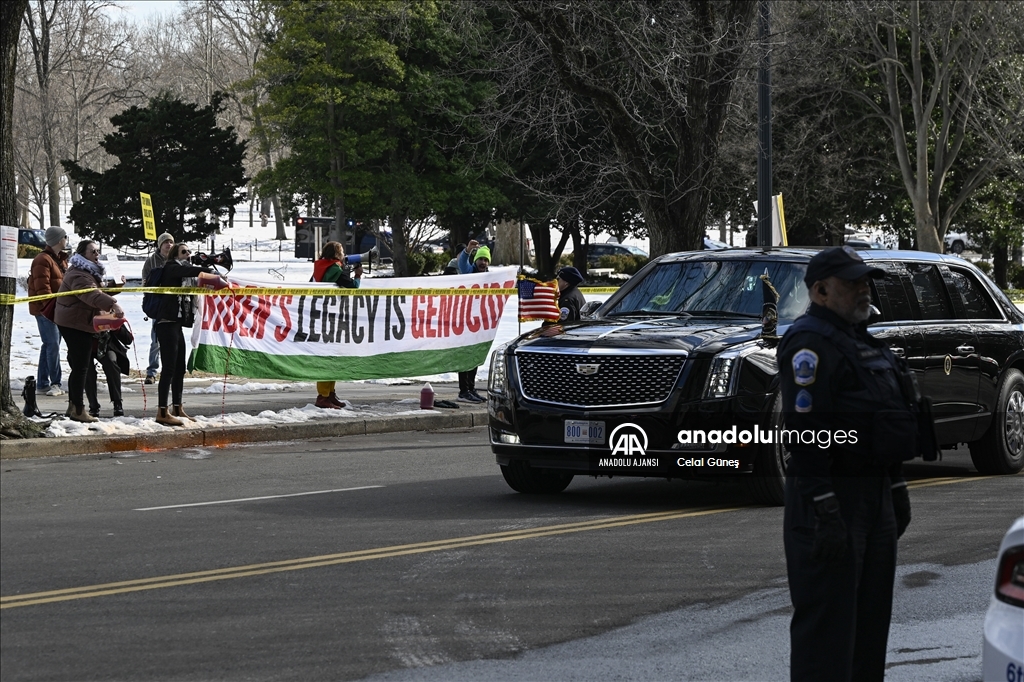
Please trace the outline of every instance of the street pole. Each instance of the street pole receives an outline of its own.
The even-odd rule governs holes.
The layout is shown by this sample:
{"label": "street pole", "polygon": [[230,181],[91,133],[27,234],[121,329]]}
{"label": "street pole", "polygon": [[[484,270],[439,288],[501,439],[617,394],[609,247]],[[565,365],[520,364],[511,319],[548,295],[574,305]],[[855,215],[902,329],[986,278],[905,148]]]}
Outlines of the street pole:
{"label": "street pole", "polygon": [[770,0],[759,0],[759,42],[760,56],[758,76],[758,133],[759,137],[758,154],[758,245],[765,251],[771,250],[772,222],[772,142],[771,119],[771,59],[769,47],[770,23]]}

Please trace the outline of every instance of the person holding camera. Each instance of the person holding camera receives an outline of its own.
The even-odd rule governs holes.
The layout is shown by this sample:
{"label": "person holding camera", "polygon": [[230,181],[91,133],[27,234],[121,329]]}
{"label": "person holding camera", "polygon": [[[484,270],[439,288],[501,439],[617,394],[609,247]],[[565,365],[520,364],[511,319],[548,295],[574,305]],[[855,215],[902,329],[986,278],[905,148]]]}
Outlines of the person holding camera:
{"label": "person holding camera", "polygon": [[[362,263],[357,263],[354,269],[350,271],[345,262],[345,254],[343,246],[338,242],[330,241],[325,244],[319,259],[314,262],[314,271],[311,281],[320,282],[332,282],[342,288],[358,288],[363,274]],[[317,397],[315,403],[316,407],[326,409],[340,409],[345,406],[338,398],[336,394],[336,381],[318,381],[317,386]]]}
{"label": "person holding camera", "polygon": [[[142,269],[142,283],[147,282],[151,271],[155,269],[163,267],[175,245],[174,237],[169,233],[162,233],[157,240],[157,248],[144,263]],[[160,365],[160,348],[156,333],[156,322],[154,318],[151,329],[149,359],[144,384],[151,384],[155,383]]]}
{"label": "person holding camera", "polygon": [[[195,321],[197,309],[196,297],[189,294],[181,295],[163,294],[160,303],[160,310],[154,325],[160,346],[161,363],[163,367],[158,385],[158,414],[155,422],[169,426],[183,426],[181,419],[194,420],[183,409],[182,400],[184,375],[186,368],[185,341],[182,328],[191,328]],[[196,286],[195,278],[202,272],[210,272],[212,268],[194,265],[190,261],[191,252],[186,244],[176,244],[164,265],[159,286],[168,287]],[[170,411],[168,407],[169,393],[172,400]]]}

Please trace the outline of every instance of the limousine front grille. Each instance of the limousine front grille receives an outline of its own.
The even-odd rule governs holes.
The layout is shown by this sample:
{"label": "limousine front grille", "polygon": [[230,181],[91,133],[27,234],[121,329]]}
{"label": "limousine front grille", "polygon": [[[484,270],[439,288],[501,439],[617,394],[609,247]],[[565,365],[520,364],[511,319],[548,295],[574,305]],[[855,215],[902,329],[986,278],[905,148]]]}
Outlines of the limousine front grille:
{"label": "limousine front grille", "polygon": [[667,400],[678,379],[687,357],[682,354],[609,354],[605,355],[519,351],[515,355],[521,392],[525,398],[535,401],[581,408],[617,407],[656,404]]}

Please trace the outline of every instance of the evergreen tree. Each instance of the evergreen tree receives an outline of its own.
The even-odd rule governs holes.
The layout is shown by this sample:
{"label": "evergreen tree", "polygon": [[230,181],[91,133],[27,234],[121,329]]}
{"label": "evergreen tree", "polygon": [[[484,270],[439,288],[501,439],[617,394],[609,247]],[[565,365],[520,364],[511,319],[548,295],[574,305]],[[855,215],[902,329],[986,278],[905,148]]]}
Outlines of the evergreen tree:
{"label": "evergreen tree", "polygon": [[236,204],[245,200],[243,161],[247,143],[239,141],[233,127],[219,128],[215,117],[223,108],[223,95],[215,93],[210,105],[204,107],[175,98],[166,93],[152,99],[146,107],[133,106],[110,119],[117,131],[107,135],[100,146],[118,161],[113,167],[101,172],[85,168],[70,159],[62,162],[69,176],[82,187],[81,201],[75,203],[69,213],[78,233],[114,247],[139,244],[144,241],[140,192],[151,194],[158,232],[171,232],[178,241],[200,241],[217,231],[221,218],[232,212]]}

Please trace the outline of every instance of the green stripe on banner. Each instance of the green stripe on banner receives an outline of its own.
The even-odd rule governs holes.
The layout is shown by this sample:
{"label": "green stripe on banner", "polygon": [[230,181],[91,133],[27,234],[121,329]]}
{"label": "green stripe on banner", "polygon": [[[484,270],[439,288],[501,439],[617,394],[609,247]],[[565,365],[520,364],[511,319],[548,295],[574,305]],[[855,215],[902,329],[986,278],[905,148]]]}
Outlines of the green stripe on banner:
{"label": "green stripe on banner", "polygon": [[478,344],[454,348],[410,351],[369,356],[335,356],[277,355],[249,350],[202,344],[193,351],[189,368],[221,375],[225,374],[238,377],[305,381],[345,381],[386,378],[404,378],[470,370],[480,366],[486,359],[492,342],[484,342]]}

